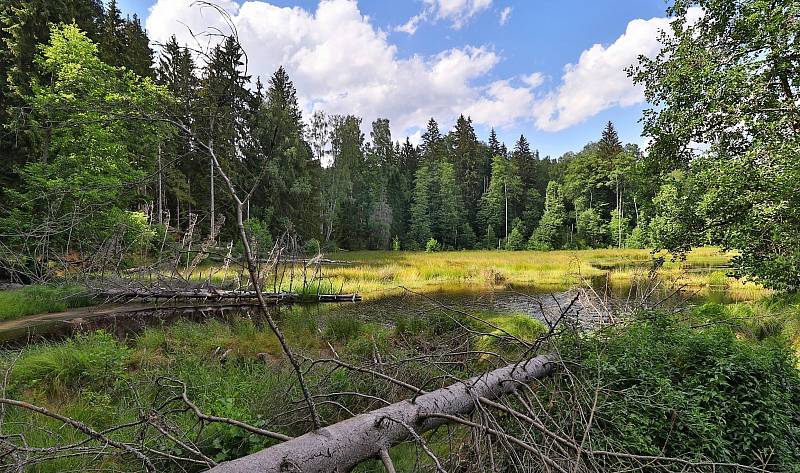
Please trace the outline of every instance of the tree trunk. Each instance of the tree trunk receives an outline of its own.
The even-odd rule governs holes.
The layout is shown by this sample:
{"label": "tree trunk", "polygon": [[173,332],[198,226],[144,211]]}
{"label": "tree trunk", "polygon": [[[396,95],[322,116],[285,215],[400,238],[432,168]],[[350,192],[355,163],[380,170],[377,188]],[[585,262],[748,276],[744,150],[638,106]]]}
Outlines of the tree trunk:
{"label": "tree trunk", "polygon": [[241,458],[221,464],[211,469],[209,473],[236,473],[293,471],[307,473],[347,472],[360,463],[371,458],[381,458],[388,448],[416,436],[408,431],[413,428],[416,434],[434,429],[445,423],[444,419],[431,417],[432,414],[464,415],[474,411],[477,399],[483,398],[492,400],[514,391],[519,385],[546,376],[552,372],[557,358],[553,355],[543,355],[529,360],[510,365],[450,386],[353,417]]}

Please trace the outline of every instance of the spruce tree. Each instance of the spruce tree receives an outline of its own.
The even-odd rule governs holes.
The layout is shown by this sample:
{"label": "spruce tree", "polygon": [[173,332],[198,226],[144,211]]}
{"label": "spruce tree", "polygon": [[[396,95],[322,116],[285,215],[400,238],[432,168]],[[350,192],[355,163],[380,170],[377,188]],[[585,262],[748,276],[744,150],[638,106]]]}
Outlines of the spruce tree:
{"label": "spruce tree", "polygon": [[125,47],[124,52],[124,64],[126,67],[142,77],[154,77],[154,71],[152,66],[153,60],[153,52],[149,45],[149,39],[141,24],[140,20],[135,13],[131,19],[126,20],[123,27],[123,39]]}
{"label": "spruce tree", "polygon": [[460,186],[463,204],[466,211],[466,217],[470,223],[475,222],[476,216],[484,186],[485,170],[484,156],[476,136],[471,120],[461,115],[457,120],[455,128],[451,133],[452,149],[450,159],[455,166],[456,178]]}
{"label": "spruce tree", "polygon": [[447,162],[442,162],[438,167],[438,187],[436,213],[434,216],[434,237],[445,246],[457,247],[458,243],[458,235],[461,224],[461,208],[458,190],[455,180],[455,174],[453,165]]}
{"label": "spruce tree", "polygon": [[564,224],[566,220],[566,210],[560,192],[560,186],[556,181],[552,181],[548,184],[545,203],[545,211],[536,228],[529,239],[528,248],[532,250],[550,250],[560,248],[563,243],[564,228]]}
{"label": "spruce tree", "polygon": [[430,202],[430,192],[429,192],[431,181],[430,171],[427,165],[423,165],[418,168],[415,178],[414,189],[410,211],[410,217],[408,237],[412,247],[421,248],[432,236],[431,225]]}
{"label": "spruce tree", "polygon": [[105,63],[116,66],[121,66],[125,65],[126,52],[125,35],[124,29],[125,23],[122,18],[116,0],[109,0],[100,29],[100,37],[99,41],[100,57]]}
{"label": "spruce tree", "polygon": [[422,134],[419,150],[421,156],[422,162],[429,166],[434,165],[443,159],[445,151],[444,144],[444,140],[440,132],[437,122],[432,118],[428,121],[426,132]]}

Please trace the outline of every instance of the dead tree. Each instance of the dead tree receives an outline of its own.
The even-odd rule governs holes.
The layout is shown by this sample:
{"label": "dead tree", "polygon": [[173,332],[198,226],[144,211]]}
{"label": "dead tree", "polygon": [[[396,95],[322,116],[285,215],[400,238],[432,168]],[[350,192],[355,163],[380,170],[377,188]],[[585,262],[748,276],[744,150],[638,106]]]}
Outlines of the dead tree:
{"label": "dead tree", "polygon": [[217,473],[240,473],[258,471],[300,471],[308,473],[342,471],[348,471],[360,463],[371,458],[389,459],[387,449],[408,439],[417,440],[421,433],[434,429],[448,421],[440,415],[458,416],[468,414],[473,411],[482,399],[493,400],[515,391],[519,386],[548,375],[553,371],[556,359],[553,355],[543,355],[518,363],[512,364],[490,372],[419,396],[359,415],[336,424],[319,429],[248,456],[222,464],[209,471]]}

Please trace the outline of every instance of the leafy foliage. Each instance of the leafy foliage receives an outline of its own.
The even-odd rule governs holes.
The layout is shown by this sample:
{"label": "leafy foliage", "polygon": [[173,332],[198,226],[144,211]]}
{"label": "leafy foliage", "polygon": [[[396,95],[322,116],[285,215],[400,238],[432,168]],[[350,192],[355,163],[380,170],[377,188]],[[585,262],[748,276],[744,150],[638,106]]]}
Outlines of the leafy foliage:
{"label": "leafy foliage", "polygon": [[682,252],[692,245],[711,243],[739,250],[742,254],[733,261],[738,273],[778,289],[795,290],[800,288],[798,195],[796,185],[800,171],[796,157],[800,124],[797,106],[798,43],[795,39],[800,29],[796,19],[800,8],[796,2],[767,2],[759,0],[728,2],[713,0],[687,1],[676,1],[669,11],[675,16],[671,35],[665,35],[663,50],[653,59],[644,58],[632,72],[637,81],[645,85],[647,100],[654,105],[644,115],[644,132],[652,138],[646,165],[652,174],[661,176],[660,204],[654,228],[655,242],[662,247]]}
{"label": "leafy foliage", "polygon": [[800,374],[795,367],[796,360],[784,345],[776,343],[755,344],[740,341],[728,325],[714,324],[698,330],[667,315],[650,312],[628,326],[606,329],[582,340],[580,351],[570,353],[580,365],[579,373],[588,384],[600,386],[596,409],[596,427],[602,434],[603,449],[691,459],[698,461],[730,462],[756,466],[766,461],[767,469],[778,471],[796,471],[796,460],[800,455],[800,409]]}

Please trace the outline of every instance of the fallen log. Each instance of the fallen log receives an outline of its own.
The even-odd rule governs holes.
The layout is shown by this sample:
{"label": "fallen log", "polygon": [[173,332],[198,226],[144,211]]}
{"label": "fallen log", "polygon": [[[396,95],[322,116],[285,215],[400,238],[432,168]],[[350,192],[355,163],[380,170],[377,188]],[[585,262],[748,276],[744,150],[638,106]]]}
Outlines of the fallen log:
{"label": "fallen log", "polygon": [[554,370],[556,355],[543,355],[501,368],[453,385],[353,417],[241,458],[221,464],[209,470],[209,473],[277,472],[288,471],[308,473],[346,472],[365,460],[384,457],[388,448],[444,424],[447,420],[433,415],[440,414],[455,416],[464,415],[473,411],[479,398],[493,400],[512,392],[522,383],[527,383],[548,375]]}
{"label": "fallen log", "polygon": [[[117,299],[135,299],[156,300],[160,299],[179,300],[210,300],[214,301],[227,300],[251,300],[255,305],[258,297],[256,291],[234,290],[227,290],[211,288],[185,288],[181,289],[165,288],[148,288],[144,289],[134,288],[126,288],[124,289],[107,289],[94,291],[95,296]],[[324,294],[285,292],[276,292],[272,293],[261,293],[265,299],[274,302],[295,302],[306,301],[329,302],[356,302],[362,299],[360,294]]]}

